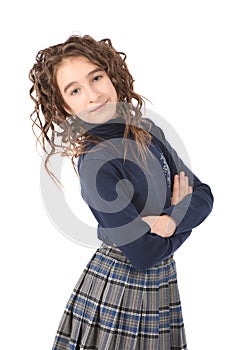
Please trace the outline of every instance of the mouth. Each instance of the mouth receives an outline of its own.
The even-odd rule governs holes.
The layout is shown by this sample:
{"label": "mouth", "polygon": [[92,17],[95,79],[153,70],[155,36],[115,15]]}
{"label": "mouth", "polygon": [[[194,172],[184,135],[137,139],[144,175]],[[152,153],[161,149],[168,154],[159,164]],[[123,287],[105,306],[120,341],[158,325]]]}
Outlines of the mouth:
{"label": "mouth", "polygon": [[94,112],[98,111],[102,109],[106,106],[107,102],[106,100],[105,102],[98,105],[89,112]]}

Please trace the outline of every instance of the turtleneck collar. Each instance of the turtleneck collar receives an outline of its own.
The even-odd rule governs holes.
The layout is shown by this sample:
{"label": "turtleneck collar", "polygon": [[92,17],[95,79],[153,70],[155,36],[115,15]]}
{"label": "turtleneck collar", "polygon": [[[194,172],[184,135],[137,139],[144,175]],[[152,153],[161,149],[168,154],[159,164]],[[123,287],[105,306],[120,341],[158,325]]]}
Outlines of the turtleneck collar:
{"label": "turtleneck collar", "polygon": [[83,121],[79,122],[86,130],[90,132],[91,135],[95,135],[98,136],[103,137],[106,139],[114,138],[123,137],[125,129],[125,120],[120,116],[119,115],[118,117],[111,119],[106,122],[99,124],[101,123],[91,123]]}

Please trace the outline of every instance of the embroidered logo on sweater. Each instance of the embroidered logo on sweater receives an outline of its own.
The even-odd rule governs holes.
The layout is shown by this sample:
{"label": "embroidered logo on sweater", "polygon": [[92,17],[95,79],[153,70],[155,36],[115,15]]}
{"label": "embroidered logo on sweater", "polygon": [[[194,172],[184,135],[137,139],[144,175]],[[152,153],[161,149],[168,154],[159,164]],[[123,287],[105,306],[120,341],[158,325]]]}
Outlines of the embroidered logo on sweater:
{"label": "embroidered logo on sweater", "polygon": [[169,186],[170,189],[171,186],[171,176],[170,169],[167,162],[165,157],[164,157],[163,153],[160,153],[160,160],[162,163],[162,168],[166,178],[168,186]]}

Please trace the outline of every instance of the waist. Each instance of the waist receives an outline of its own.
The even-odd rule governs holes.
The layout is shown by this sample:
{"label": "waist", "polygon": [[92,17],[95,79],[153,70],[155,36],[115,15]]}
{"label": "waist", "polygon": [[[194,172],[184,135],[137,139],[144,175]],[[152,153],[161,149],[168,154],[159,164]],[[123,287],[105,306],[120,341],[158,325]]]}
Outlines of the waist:
{"label": "waist", "polygon": [[[100,247],[98,249],[99,252],[103,254],[111,257],[119,261],[127,263],[131,265],[133,264],[127,259],[127,258],[121,250],[116,246],[107,245],[106,243],[102,243]],[[157,264],[153,267],[157,266],[161,266],[166,265],[172,261],[173,259],[173,255],[171,255],[171,256]]]}

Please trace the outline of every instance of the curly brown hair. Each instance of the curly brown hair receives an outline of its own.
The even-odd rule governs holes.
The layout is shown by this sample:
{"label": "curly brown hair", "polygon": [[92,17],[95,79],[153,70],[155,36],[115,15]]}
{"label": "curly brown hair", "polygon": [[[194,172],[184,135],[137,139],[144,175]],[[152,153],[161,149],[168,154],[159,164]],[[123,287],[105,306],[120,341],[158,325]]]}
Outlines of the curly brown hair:
{"label": "curly brown hair", "polygon": [[[63,43],[55,45],[39,51],[36,57],[36,61],[29,73],[29,77],[33,84],[30,90],[30,95],[35,104],[34,110],[30,116],[33,123],[32,128],[37,140],[41,145],[47,156],[45,162],[45,166],[48,173],[54,178],[54,174],[49,170],[48,163],[50,156],[58,152],[58,146],[55,142],[56,131],[56,125],[60,126],[71,116],[66,111],[67,107],[63,99],[57,83],[57,72],[66,59],[71,57],[84,56],[90,61],[106,71],[117,93],[119,102],[126,103],[131,108],[127,108],[127,113],[122,112],[122,117],[127,121],[125,131],[124,138],[127,139],[131,130],[136,142],[139,153],[145,161],[145,153],[151,140],[151,135],[147,131],[140,127],[140,123],[142,115],[141,110],[144,104],[144,100],[142,96],[134,92],[133,84],[134,80],[128,69],[126,62],[126,55],[122,52],[115,51],[110,39],[103,39],[98,41],[88,35],[82,36],[72,35]],[[97,139],[91,135],[88,131],[81,127],[76,130],[75,137],[69,137],[66,147],[62,146],[62,154],[71,158],[76,171],[74,159],[83,153],[87,152],[84,146],[85,141],[98,143]],[[35,128],[39,129],[39,135],[37,135]]]}

